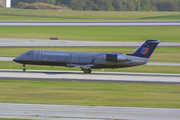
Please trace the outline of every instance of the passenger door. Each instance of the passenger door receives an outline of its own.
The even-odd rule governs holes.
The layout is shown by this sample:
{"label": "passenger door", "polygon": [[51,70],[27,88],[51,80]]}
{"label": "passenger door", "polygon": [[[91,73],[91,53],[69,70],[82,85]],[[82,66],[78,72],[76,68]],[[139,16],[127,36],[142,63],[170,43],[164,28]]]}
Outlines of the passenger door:
{"label": "passenger door", "polygon": [[37,50],[36,49],[34,56],[34,61],[37,62],[41,62],[41,51]]}

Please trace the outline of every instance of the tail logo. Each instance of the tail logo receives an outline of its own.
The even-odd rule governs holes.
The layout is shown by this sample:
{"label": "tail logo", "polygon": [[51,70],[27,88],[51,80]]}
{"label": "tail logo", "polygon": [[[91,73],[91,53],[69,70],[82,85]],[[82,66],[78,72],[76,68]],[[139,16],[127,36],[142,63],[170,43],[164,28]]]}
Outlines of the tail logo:
{"label": "tail logo", "polygon": [[149,50],[149,48],[143,48],[142,47],[141,54],[147,54]]}

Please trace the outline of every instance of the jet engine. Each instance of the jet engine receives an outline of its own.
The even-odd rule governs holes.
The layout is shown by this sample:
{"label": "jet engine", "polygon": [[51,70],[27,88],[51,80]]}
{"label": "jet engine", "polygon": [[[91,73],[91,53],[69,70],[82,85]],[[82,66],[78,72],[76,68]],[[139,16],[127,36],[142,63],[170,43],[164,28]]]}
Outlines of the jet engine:
{"label": "jet engine", "polygon": [[106,54],[106,58],[105,59],[106,61],[115,62],[124,61],[128,61],[128,59],[124,56],[120,54]]}

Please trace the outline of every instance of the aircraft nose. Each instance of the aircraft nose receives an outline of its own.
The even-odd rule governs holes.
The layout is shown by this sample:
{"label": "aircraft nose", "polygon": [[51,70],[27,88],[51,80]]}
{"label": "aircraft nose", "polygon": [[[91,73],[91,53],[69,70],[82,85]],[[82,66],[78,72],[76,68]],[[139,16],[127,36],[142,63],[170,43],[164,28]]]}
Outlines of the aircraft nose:
{"label": "aircraft nose", "polygon": [[12,60],[16,62],[17,60],[18,62],[18,57],[17,57]]}
{"label": "aircraft nose", "polygon": [[13,61],[16,61],[17,58],[14,58]]}

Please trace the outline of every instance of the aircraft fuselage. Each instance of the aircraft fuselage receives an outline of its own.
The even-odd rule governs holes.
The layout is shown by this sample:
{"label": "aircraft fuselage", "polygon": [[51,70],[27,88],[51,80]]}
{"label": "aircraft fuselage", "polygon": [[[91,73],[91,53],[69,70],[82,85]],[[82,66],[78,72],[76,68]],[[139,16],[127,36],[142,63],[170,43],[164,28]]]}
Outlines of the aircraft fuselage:
{"label": "aircraft fuselage", "polygon": [[[40,50],[30,50],[12,60],[19,63],[21,63],[25,67],[26,64],[41,65],[60,66],[73,67],[82,68],[80,69],[84,71],[84,73],[91,73],[91,69],[111,68],[119,68],[136,66],[146,64],[149,60],[149,58],[157,46],[160,42],[161,41],[151,40],[147,40],[132,54],[127,54],[125,55],[121,53],[102,53],[88,52],[84,52],[64,51],[60,51]],[[22,70],[25,71],[25,68]]]}
{"label": "aircraft fuselage", "polygon": [[106,55],[110,53],[102,53],[84,52],[79,52],[63,51],[59,51],[41,50],[31,50],[14,59],[14,61],[23,64],[44,65],[57,66],[64,66],[68,67],[69,64],[88,65],[93,59],[95,59],[94,66],[90,67],[93,68],[120,68],[133,66],[142,65],[147,63],[149,59],[131,56],[121,54],[117,54],[120,56],[124,58],[127,58],[127,61],[125,60],[115,62],[111,62],[106,60]]}

